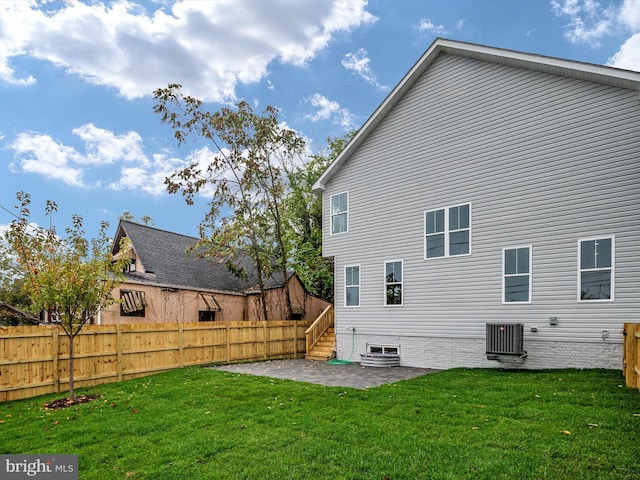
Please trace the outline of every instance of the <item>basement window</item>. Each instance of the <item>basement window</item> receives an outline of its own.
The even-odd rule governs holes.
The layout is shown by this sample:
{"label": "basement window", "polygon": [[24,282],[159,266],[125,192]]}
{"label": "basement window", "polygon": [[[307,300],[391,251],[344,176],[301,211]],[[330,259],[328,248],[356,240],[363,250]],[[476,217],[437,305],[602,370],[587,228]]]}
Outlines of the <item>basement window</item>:
{"label": "basement window", "polygon": [[373,345],[367,344],[367,353],[376,354],[388,354],[399,355],[399,346],[395,345],[394,346],[384,345]]}

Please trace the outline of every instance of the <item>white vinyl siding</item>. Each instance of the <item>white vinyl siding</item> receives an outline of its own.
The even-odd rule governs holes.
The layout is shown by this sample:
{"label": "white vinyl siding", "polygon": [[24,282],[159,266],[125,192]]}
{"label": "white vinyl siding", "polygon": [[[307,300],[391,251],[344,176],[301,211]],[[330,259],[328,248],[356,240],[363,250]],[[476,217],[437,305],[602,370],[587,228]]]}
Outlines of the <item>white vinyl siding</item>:
{"label": "white vinyl siding", "polygon": [[348,192],[343,192],[343,193],[332,195],[330,200],[331,222],[331,234],[347,233],[348,229]]}
{"label": "white vinyl siding", "polygon": [[360,265],[354,266],[345,266],[345,307],[360,307]]}
{"label": "white vinyl siding", "polygon": [[613,237],[604,237],[600,238],[579,240],[579,251],[578,260],[579,264],[578,283],[579,287],[578,296],[578,300],[583,301],[612,301],[614,298],[614,262],[615,256],[614,252],[615,246]]}
{"label": "white vinyl siding", "polygon": [[531,303],[532,283],[532,277],[531,273],[532,267],[532,250],[531,246],[522,246],[524,247],[507,248],[503,249],[503,303]]}
{"label": "white vinyl siding", "polygon": [[425,259],[470,254],[471,224],[471,213],[470,204],[464,204],[462,205],[437,209],[425,212]]}
{"label": "white vinyl siding", "polygon": [[[622,323],[637,321],[640,304],[640,161],[640,104],[637,91],[449,55],[439,57],[327,183],[325,194],[323,255],[336,258],[336,325],[357,327],[358,334],[378,335],[377,344],[386,344],[384,336],[422,337],[484,340],[487,322],[524,322],[527,342],[602,342],[602,330],[610,331],[609,343],[621,342]],[[577,301],[579,282],[578,240],[615,236],[615,301]],[[470,203],[470,254],[425,260],[425,212]],[[533,245],[532,303],[502,304],[503,248]],[[403,308],[385,307],[382,272],[385,259],[403,258]],[[330,196],[349,191],[349,234],[330,235]],[[343,307],[344,265],[361,265],[361,308]],[[558,317],[558,325],[549,325],[549,317]],[[408,354],[403,343],[403,360]]]}
{"label": "white vinyl siding", "polygon": [[403,305],[403,262],[401,261],[393,261],[385,262],[385,305],[390,306],[399,306]]}

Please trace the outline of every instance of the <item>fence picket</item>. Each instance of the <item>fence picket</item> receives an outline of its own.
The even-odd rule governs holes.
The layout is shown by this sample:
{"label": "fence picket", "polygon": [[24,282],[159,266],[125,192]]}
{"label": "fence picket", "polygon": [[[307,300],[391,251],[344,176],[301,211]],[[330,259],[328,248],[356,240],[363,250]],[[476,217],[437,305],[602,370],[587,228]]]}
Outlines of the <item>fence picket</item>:
{"label": "fence picket", "polygon": [[[100,325],[86,325],[76,338],[74,364],[74,379],[77,388],[125,380],[184,366],[238,361],[297,357],[305,348],[305,330],[309,323],[289,321],[249,322],[248,321],[227,322]],[[68,383],[68,341],[55,326],[0,328],[0,395],[0,402],[64,391]]]}

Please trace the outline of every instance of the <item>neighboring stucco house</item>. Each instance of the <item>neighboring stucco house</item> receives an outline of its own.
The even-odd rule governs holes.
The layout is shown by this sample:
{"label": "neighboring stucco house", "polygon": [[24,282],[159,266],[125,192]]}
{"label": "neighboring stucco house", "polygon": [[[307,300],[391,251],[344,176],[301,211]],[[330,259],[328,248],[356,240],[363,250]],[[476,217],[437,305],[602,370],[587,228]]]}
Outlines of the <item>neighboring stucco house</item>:
{"label": "neighboring stucco house", "polygon": [[[335,322],[338,358],[349,358],[355,344],[353,359],[366,352],[399,353],[402,365],[433,368],[505,366],[501,361],[525,368],[588,367],[621,368],[623,323],[640,319],[640,73],[442,39],[437,39],[371,116],[350,143],[313,186],[324,197],[324,255],[335,257]],[[495,355],[492,335],[505,332],[513,326],[523,341],[523,350]]]}
{"label": "neighboring stucco house", "polygon": [[[175,233],[127,221],[120,221],[114,240],[113,253],[130,255],[131,263],[125,275],[126,280],[113,294],[121,302],[101,311],[96,322],[104,324],[176,322],[263,320],[257,279],[247,263],[247,270],[251,273],[245,278],[240,278],[231,273],[224,264],[196,258],[188,253],[188,248],[198,242],[196,238]],[[294,320],[314,320],[329,303],[308,293],[297,276],[293,274],[288,277]],[[269,320],[286,320],[286,306],[282,276],[277,274],[268,279],[267,304]],[[120,240],[125,237],[130,240],[130,251],[119,252]]]}

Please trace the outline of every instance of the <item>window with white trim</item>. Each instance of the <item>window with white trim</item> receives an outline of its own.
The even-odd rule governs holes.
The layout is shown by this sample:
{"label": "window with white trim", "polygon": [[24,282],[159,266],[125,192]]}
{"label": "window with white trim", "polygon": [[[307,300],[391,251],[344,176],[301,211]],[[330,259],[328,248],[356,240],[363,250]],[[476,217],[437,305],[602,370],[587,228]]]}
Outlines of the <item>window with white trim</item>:
{"label": "window with white trim", "polygon": [[385,305],[391,306],[392,305],[402,305],[403,301],[402,295],[403,283],[403,261],[391,261],[389,262],[385,262]]}
{"label": "window with white trim", "polygon": [[360,306],[360,266],[345,266],[345,306],[350,307],[356,307]]}
{"label": "window with white trim", "polygon": [[378,354],[399,355],[399,346],[395,345],[392,346],[388,345],[373,345],[367,344],[367,353]]}
{"label": "window with white trim", "polygon": [[594,239],[587,239],[579,241],[579,272],[578,279],[579,285],[578,300],[583,301],[613,300],[614,296],[614,237],[603,237]]}
{"label": "window with white trim", "polygon": [[532,286],[531,271],[532,260],[531,251],[531,246],[525,246],[514,248],[507,248],[503,249],[503,303],[530,303]]}
{"label": "window with white trim", "polygon": [[330,198],[331,234],[336,234],[348,232],[348,195],[347,191],[342,193],[333,195]]}
{"label": "window with white trim", "polygon": [[425,254],[425,259],[470,254],[470,238],[471,212],[470,203],[461,205],[438,209],[425,212]]}

